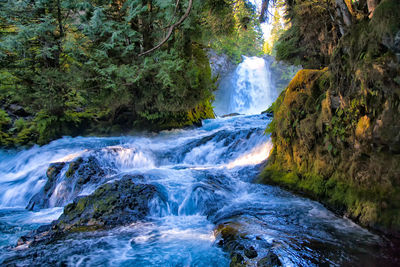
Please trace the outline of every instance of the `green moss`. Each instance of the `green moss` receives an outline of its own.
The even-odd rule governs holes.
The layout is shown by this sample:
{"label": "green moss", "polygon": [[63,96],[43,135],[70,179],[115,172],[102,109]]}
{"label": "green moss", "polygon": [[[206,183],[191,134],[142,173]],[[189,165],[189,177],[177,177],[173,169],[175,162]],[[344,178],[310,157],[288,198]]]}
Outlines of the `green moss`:
{"label": "green moss", "polygon": [[298,187],[302,190],[306,192],[309,192],[313,194],[318,197],[324,196],[326,191],[326,182],[322,176],[311,173],[306,173],[299,182]]}
{"label": "green moss", "polygon": [[92,225],[90,226],[86,225],[82,225],[80,226],[75,226],[68,230],[70,231],[67,232],[74,233],[91,232],[96,231],[102,228],[98,225]]}
{"label": "green moss", "polygon": [[8,115],[4,110],[0,109],[0,144],[1,146],[5,146],[9,145],[10,141],[10,137],[7,131],[7,127],[8,127],[11,121],[11,120]]}
{"label": "green moss", "polygon": [[300,45],[300,40],[301,38],[299,26],[295,25],[291,27],[281,35],[278,41],[275,45],[277,59],[287,61],[295,65],[300,65],[304,64],[302,57],[303,52],[304,54],[304,49]]}
{"label": "green moss", "polygon": [[[347,183],[336,178],[332,177],[327,181],[320,175],[312,173],[301,173],[295,170],[288,171],[281,167],[281,164],[273,164],[266,167],[260,175],[259,182],[269,184],[274,184],[282,186],[290,190],[303,193],[312,198],[326,203],[340,213],[344,213],[351,218],[356,220],[363,225],[376,228],[384,226],[397,232],[400,228],[399,219],[400,214],[398,208],[395,203],[391,203],[391,197],[384,193],[383,189],[378,187],[370,188],[361,188],[356,185]],[[382,209],[382,203],[387,203],[383,205],[390,205],[391,208]]]}
{"label": "green moss", "polygon": [[69,167],[65,175],[67,176],[65,177],[69,177],[68,178],[73,176],[83,161],[83,158],[79,157],[79,158],[75,160],[69,164]]}
{"label": "green moss", "polygon": [[299,179],[298,175],[294,172],[290,172],[284,171],[285,170],[279,168],[279,165],[268,165],[262,172],[260,176],[260,182],[265,183],[272,183],[282,185],[291,189],[294,189],[299,181]]}
{"label": "green moss", "polygon": [[77,213],[82,212],[85,208],[87,204],[87,200],[86,202],[85,199],[80,199],[82,200],[79,200],[75,208],[75,210]]}
{"label": "green moss", "polygon": [[[274,146],[267,165],[260,176],[259,182],[279,185],[322,202],[332,209],[353,219],[363,225],[388,232],[400,232],[399,216],[400,204],[398,174],[400,170],[400,158],[389,151],[371,149],[372,128],[387,144],[396,136],[393,126],[398,106],[395,95],[387,95],[384,90],[396,91],[388,88],[391,79],[387,75],[395,65],[388,59],[387,54],[382,55],[376,40],[369,41],[372,37],[368,23],[362,21],[352,29],[353,34],[345,37],[342,45],[346,44],[348,50],[339,50],[329,70],[300,70],[273,108],[274,119],[265,131],[271,135]],[[364,52],[365,56],[359,57]],[[398,149],[393,145],[393,150]]]}
{"label": "green moss", "polygon": [[397,0],[383,0],[377,7],[374,12],[374,14],[370,24],[373,29],[374,33],[382,38],[386,35],[393,38],[396,33],[400,30],[400,2]]}

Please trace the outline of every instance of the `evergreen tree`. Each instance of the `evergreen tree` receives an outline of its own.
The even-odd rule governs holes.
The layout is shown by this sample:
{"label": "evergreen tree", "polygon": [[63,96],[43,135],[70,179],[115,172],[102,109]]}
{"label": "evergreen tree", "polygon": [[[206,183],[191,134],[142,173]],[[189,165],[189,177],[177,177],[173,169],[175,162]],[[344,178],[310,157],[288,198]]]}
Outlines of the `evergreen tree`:
{"label": "evergreen tree", "polygon": [[[1,132],[5,134],[0,144],[25,143],[29,141],[44,143],[59,136],[92,133],[97,134],[119,132],[142,126],[159,129],[192,124],[202,118],[213,116],[211,106],[212,92],[215,87],[205,49],[211,47],[227,52],[237,59],[243,54],[254,54],[261,50],[261,32],[254,7],[245,1],[217,0],[197,1],[153,0],[7,0],[0,2],[0,39],[0,73],[2,80],[0,87],[0,108],[5,109],[1,114]],[[8,108],[13,104],[21,105],[30,116],[20,119]],[[221,48],[227,43],[227,48]]]}

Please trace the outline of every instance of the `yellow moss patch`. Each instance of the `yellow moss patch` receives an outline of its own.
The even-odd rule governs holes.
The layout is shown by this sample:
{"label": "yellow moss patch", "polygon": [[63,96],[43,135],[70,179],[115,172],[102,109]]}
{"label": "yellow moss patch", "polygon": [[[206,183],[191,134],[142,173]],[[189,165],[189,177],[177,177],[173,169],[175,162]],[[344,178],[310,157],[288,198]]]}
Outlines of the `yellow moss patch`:
{"label": "yellow moss patch", "polygon": [[294,78],[291,81],[288,86],[289,91],[290,90],[294,90],[297,88],[303,88],[311,81],[315,79],[315,75],[320,74],[321,72],[321,70],[313,69],[304,69],[299,71],[298,71]]}
{"label": "yellow moss patch", "polygon": [[367,131],[370,127],[370,119],[369,117],[365,115],[366,116],[361,117],[357,124],[356,132],[355,132],[357,137],[360,138],[365,138],[367,134]]}
{"label": "yellow moss patch", "polygon": [[378,210],[376,204],[368,201],[364,201],[366,202],[361,202],[356,204],[356,207],[352,216],[359,217],[359,220],[361,224],[369,226],[373,226],[373,222],[374,223],[377,221],[378,217]]}

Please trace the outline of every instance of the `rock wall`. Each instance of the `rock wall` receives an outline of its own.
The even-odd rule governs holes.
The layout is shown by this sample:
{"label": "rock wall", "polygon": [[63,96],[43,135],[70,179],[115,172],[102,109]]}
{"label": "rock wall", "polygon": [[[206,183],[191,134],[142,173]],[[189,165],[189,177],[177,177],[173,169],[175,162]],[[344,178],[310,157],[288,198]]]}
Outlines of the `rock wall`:
{"label": "rock wall", "polygon": [[236,66],[228,56],[224,54],[219,55],[213,50],[208,50],[207,54],[210,62],[211,71],[213,77],[223,77],[234,69]]}

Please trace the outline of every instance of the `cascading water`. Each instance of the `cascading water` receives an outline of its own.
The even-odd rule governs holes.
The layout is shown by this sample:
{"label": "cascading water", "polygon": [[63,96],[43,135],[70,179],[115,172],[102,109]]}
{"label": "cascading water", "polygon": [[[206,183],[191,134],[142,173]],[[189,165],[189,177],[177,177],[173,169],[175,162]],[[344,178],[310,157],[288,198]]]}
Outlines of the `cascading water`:
{"label": "cascading water", "polygon": [[277,96],[277,92],[273,83],[273,78],[270,69],[272,62],[258,57],[243,57],[243,62],[238,65],[236,69],[222,80],[216,94],[216,100],[214,103],[216,114],[220,116],[233,113],[246,114],[259,114],[264,111],[273,103]]}
{"label": "cascading water", "polygon": [[[166,131],[157,135],[107,138],[83,137],[61,139],[44,146],[16,152],[0,151],[0,264],[91,266],[95,265],[124,266],[229,266],[229,253],[223,251],[213,233],[218,225],[230,223],[238,225],[247,233],[243,242],[257,251],[257,256],[248,260],[248,264],[253,265],[272,250],[285,266],[350,265],[368,263],[384,262],[384,253],[375,251],[384,243],[382,239],[357,226],[347,219],[338,217],[317,203],[294,195],[275,187],[251,183],[257,175],[271,148],[270,138],[263,133],[270,120],[265,114],[222,118],[204,121],[202,127],[194,129]],[[14,249],[18,237],[54,220],[62,213],[62,207],[77,197],[90,194],[102,184],[122,179],[128,175],[143,183],[155,185],[160,195],[150,201],[150,215],[146,220],[104,231],[76,234],[35,249]],[[274,100],[273,88],[268,83],[268,69],[263,59],[246,58],[236,71],[234,82],[238,86],[231,89],[230,108],[222,112],[258,113]],[[67,175],[72,162],[84,162],[90,175],[90,180],[82,180],[79,173],[75,176]],[[55,186],[42,193],[47,180],[46,171],[50,164],[58,162],[60,174],[53,180]],[[28,204],[36,208],[31,211],[24,209]]]}

